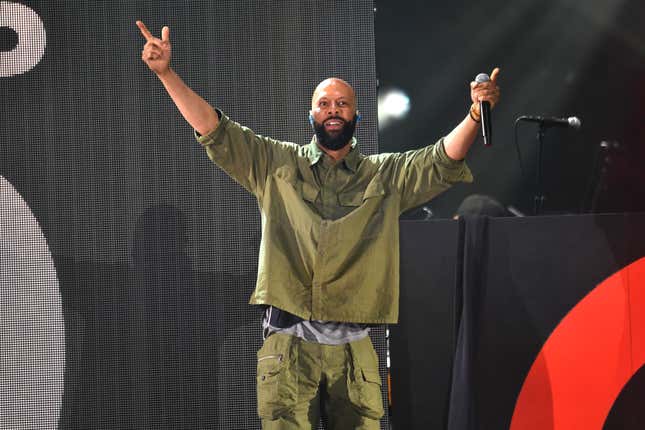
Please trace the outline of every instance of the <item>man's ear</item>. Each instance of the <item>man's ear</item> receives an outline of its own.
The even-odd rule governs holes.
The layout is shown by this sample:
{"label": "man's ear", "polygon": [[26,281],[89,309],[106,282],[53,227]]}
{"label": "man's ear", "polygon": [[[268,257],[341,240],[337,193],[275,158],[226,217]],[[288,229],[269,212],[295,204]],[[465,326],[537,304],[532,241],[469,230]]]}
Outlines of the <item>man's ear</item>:
{"label": "man's ear", "polygon": [[360,111],[356,110],[356,122],[358,122],[362,119],[362,115],[361,115]]}
{"label": "man's ear", "polygon": [[314,125],[314,119],[311,111],[309,111],[309,116],[308,116],[310,124],[313,128]]}

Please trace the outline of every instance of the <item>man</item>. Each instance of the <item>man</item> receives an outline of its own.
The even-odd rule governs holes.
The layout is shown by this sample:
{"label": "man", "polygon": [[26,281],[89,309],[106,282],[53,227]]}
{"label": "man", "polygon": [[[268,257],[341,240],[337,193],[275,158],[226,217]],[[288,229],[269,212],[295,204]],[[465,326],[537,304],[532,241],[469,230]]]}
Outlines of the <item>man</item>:
{"label": "man", "polygon": [[168,26],[163,28],[161,39],[154,37],[140,20],[137,24],[146,40],[141,58],[158,77],[212,160],[258,199],[262,218],[262,236],[257,285],[249,303],[268,306],[263,323],[265,342],[258,354],[258,411],[264,429],[292,429],[315,428],[323,407],[331,429],[378,429],[383,411],[377,357],[368,335],[370,324],[396,323],[398,316],[398,216],[405,210],[425,202],[458,181],[471,181],[472,177],[463,160],[479,129],[479,100],[487,100],[494,106],[500,97],[496,82],[499,69],[494,70],[489,83],[471,84],[472,106],[463,121],[450,133],[434,145],[406,153],[365,156],[359,153],[353,133],[359,118],[354,92],[349,84],[338,78],[326,79],[317,86],[312,97],[310,119],[315,135],[310,144],[303,146],[259,136],[217,111],[189,88],[170,67],[171,46]]}

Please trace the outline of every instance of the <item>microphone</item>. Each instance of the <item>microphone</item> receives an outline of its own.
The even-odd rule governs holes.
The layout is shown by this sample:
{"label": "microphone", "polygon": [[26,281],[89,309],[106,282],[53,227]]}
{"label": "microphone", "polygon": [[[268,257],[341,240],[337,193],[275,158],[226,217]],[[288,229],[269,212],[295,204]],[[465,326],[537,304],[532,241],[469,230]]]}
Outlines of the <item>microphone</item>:
{"label": "microphone", "polygon": [[[483,141],[485,146],[492,146],[492,123],[490,105],[489,101],[480,101],[480,113],[482,128],[482,133]],[[490,77],[485,73],[480,73],[475,77],[475,82],[482,83],[490,81]]]}
{"label": "microphone", "polygon": [[555,126],[570,127],[578,130],[581,126],[581,120],[577,117],[573,116],[566,118],[535,116],[524,115],[519,117],[518,117],[517,121],[522,121],[535,122],[539,123],[544,126]]}

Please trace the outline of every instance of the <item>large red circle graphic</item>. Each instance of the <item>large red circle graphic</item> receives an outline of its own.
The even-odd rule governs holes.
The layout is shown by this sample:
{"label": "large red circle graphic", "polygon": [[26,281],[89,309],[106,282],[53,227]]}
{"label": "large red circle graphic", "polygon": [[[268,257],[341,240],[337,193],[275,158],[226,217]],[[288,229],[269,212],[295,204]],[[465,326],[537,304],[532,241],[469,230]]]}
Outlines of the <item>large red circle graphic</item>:
{"label": "large red circle graphic", "polygon": [[614,403],[624,386],[645,362],[645,258],[641,258],[611,276],[596,287],[569,312],[552,333],[542,348],[531,368],[518,397],[510,426],[510,430],[586,430],[601,429]]}

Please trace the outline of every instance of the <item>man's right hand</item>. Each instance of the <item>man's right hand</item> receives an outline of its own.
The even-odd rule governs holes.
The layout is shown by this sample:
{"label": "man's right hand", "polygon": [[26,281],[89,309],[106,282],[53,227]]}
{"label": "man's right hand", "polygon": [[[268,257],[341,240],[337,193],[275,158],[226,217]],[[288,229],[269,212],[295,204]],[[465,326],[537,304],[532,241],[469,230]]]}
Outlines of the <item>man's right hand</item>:
{"label": "man's right hand", "polygon": [[147,28],[144,23],[140,21],[136,21],[136,24],[139,28],[146,41],[142,53],[142,59],[154,73],[160,76],[169,71],[171,55],[170,32],[169,28],[165,25],[162,29],[162,35],[161,39],[154,37]]}

